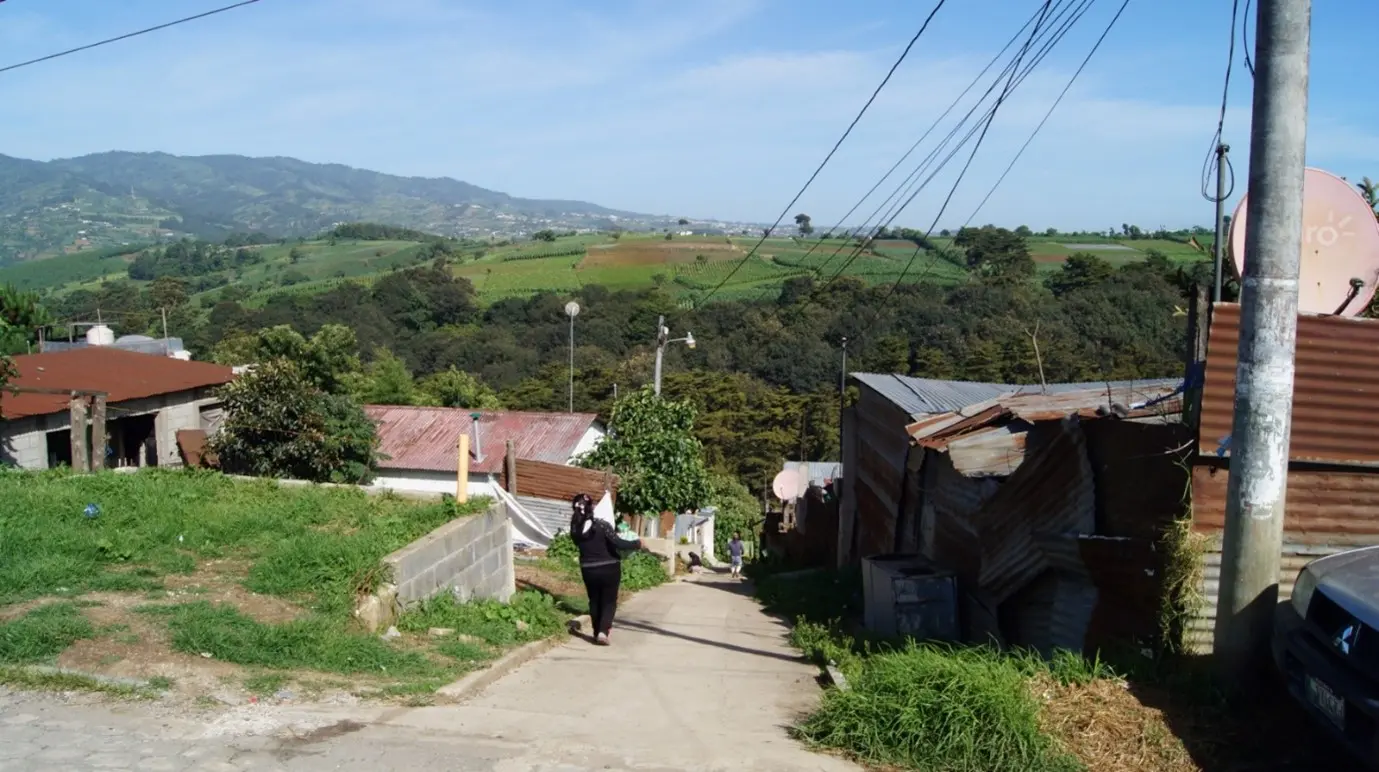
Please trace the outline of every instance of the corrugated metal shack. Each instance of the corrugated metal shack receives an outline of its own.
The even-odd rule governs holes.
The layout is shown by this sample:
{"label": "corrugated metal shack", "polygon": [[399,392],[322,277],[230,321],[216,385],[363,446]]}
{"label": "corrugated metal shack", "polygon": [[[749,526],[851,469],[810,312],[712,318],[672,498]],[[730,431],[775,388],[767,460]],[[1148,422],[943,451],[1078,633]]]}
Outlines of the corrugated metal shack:
{"label": "corrugated metal shack", "polygon": [[[1379,412],[1374,409],[1379,400],[1379,321],[1300,313],[1299,318],[1283,555],[1279,592],[1281,601],[1289,598],[1298,571],[1312,559],[1353,547],[1379,544]],[[1236,304],[1216,304],[1212,309],[1204,362],[1195,459],[1192,478],[1193,531],[1206,539],[1201,591],[1204,601],[1188,632],[1188,646],[1200,653],[1209,653],[1213,644],[1224,524],[1241,308]]]}
{"label": "corrugated metal shack", "polygon": [[[1163,530],[1185,511],[1191,435],[1182,424],[1177,380],[1100,384],[1062,384],[1038,387],[919,381],[888,376],[863,376],[862,398],[853,410],[854,437],[845,436],[844,450],[858,460],[846,480],[843,519],[856,527],[840,526],[840,554],[848,538],[848,561],[872,554],[919,553],[958,574],[965,637],[1038,648],[1094,649],[1113,642],[1146,643],[1160,632],[1160,553],[1155,549]],[[898,385],[912,388],[907,397],[890,392]]]}

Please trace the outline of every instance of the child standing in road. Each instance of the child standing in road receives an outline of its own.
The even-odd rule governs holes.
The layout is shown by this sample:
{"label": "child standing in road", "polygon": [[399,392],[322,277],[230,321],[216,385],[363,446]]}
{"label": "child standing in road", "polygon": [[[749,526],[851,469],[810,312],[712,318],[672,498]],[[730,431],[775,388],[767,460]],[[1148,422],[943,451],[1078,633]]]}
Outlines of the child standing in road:
{"label": "child standing in road", "polygon": [[728,549],[730,557],[731,567],[731,575],[735,578],[741,578],[741,573],[744,549],[744,545],[741,539],[740,532],[734,532],[732,539],[728,542]]}

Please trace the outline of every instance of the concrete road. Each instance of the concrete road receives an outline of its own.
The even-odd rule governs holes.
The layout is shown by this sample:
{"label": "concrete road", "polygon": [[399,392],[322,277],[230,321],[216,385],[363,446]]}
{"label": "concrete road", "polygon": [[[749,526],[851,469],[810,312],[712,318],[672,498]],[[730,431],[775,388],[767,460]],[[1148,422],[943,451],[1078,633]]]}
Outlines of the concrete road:
{"label": "concrete road", "polygon": [[785,728],[819,699],[814,669],[798,660],[785,641],[786,626],[762,614],[740,585],[713,575],[644,592],[621,609],[611,648],[596,647],[577,637],[522,667],[461,705],[404,708],[247,705],[224,713],[189,715],[160,705],[110,704],[95,699],[0,691],[0,770],[105,769],[174,770],[493,770],[497,772],[572,770],[682,770],[837,771],[858,769],[844,761],[806,751],[787,736]]}

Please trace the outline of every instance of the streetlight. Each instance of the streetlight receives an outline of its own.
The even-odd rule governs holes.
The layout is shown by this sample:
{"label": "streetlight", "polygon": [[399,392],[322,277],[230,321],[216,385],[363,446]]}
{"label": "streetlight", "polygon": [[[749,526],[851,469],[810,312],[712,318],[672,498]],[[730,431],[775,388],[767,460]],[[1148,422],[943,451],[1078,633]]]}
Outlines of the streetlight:
{"label": "streetlight", "polygon": [[696,342],[691,331],[683,338],[669,339],[669,330],[664,324],[664,316],[660,316],[658,322],[655,365],[654,394],[658,397],[661,393],[662,368],[664,349],[667,344],[681,342],[685,343],[688,348],[692,350],[696,347]]}
{"label": "streetlight", "polygon": [[564,309],[570,321],[569,334],[569,405],[568,412],[573,413],[573,391],[574,369],[574,323],[575,317],[580,313],[580,307],[578,303],[573,300],[566,304]]}

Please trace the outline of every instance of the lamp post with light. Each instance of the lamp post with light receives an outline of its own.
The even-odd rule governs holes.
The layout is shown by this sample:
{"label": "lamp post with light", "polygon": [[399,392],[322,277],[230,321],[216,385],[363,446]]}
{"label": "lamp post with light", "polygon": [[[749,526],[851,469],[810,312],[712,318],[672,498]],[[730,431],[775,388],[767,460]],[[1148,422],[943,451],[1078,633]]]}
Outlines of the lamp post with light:
{"label": "lamp post with light", "polygon": [[682,342],[691,350],[696,347],[696,342],[691,331],[683,338],[669,339],[669,330],[664,324],[664,316],[660,316],[658,322],[658,328],[657,333],[654,384],[654,394],[660,397],[661,391],[663,357],[666,344]]}
{"label": "lamp post with light", "polygon": [[568,412],[573,413],[573,391],[574,369],[574,320],[581,310],[579,304],[573,300],[566,304],[564,309],[570,321],[569,326],[569,403]]}

